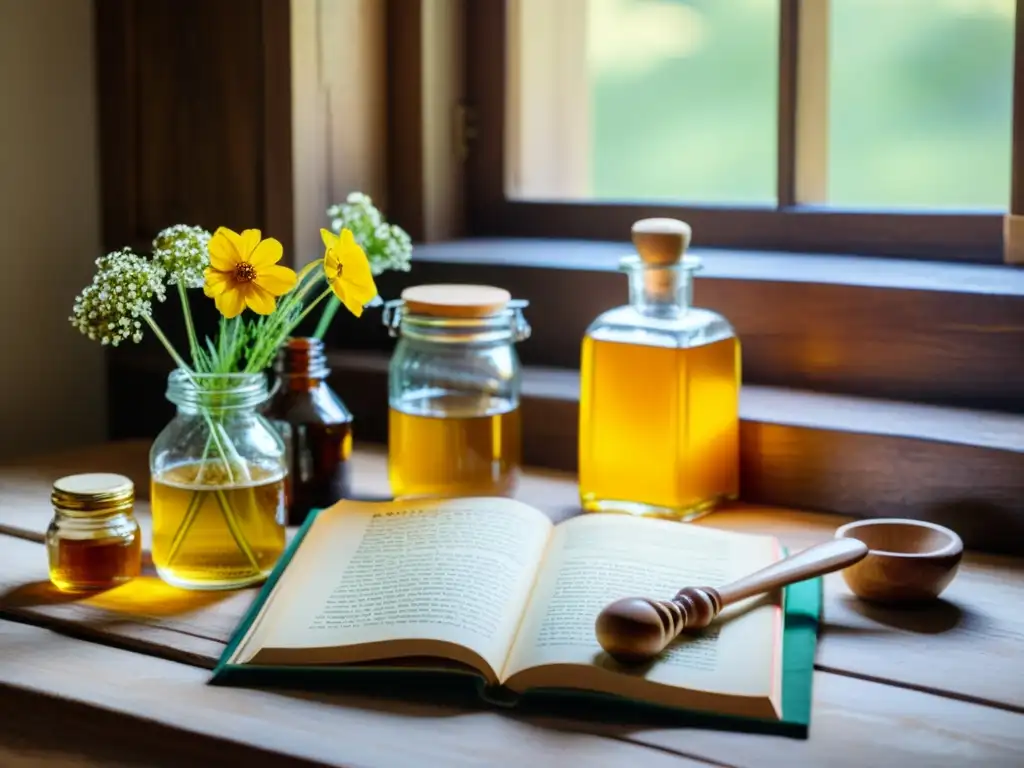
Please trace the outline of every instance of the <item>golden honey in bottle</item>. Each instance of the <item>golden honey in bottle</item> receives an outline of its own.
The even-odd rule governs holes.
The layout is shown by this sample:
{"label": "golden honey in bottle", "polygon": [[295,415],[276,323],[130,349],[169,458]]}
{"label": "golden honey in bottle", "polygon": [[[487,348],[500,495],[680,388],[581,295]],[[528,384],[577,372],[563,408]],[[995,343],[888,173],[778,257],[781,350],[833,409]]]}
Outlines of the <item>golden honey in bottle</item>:
{"label": "golden honey in bottle", "polygon": [[392,334],[400,337],[389,366],[388,468],[392,494],[397,497],[509,496],[515,492],[520,472],[520,364],[513,344],[527,337],[530,330],[521,312],[527,303],[513,300],[508,292],[497,287],[469,285],[427,285],[407,288],[400,299],[387,304],[384,319]]}
{"label": "golden honey in bottle", "polygon": [[629,304],[603,313],[588,328],[582,346],[579,451],[579,481],[582,507],[589,511],[610,511],[691,520],[722,502],[739,496],[739,394],[741,375],[740,344],[728,320],[713,312],[691,306],[692,276],[700,262],[685,253],[692,233],[686,223],[668,219],[648,219],[636,222],[632,234],[637,253],[620,262],[629,279]]}

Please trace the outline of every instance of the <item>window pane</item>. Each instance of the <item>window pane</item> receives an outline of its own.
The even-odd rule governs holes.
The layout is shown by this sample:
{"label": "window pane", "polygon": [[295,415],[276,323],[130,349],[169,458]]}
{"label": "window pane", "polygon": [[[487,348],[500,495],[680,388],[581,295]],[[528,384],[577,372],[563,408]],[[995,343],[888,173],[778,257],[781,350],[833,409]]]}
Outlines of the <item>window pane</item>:
{"label": "window pane", "polygon": [[737,204],[775,202],[779,12],[779,0],[512,0],[510,23],[512,62],[510,116],[511,138],[509,194],[521,197]]}
{"label": "window pane", "polygon": [[778,53],[778,0],[590,0],[587,49],[592,99],[593,193],[598,198],[664,198],[700,202],[772,202],[775,198],[776,172]]}
{"label": "window pane", "polygon": [[1014,18],[1014,0],[831,0],[829,55],[829,125],[828,202],[842,207],[912,207],[1007,208],[1009,198]]}

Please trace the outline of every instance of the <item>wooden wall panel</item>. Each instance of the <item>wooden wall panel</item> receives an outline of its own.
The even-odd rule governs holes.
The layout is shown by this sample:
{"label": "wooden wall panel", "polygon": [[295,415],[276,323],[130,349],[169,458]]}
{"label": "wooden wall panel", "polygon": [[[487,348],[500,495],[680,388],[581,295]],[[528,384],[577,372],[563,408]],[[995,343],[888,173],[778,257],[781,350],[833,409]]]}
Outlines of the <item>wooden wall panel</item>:
{"label": "wooden wall panel", "polygon": [[[817,279],[798,263],[764,255],[779,280],[733,278],[724,271],[696,279],[695,304],[723,314],[733,324],[743,345],[743,383],[915,402],[1024,413],[1024,354],[1024,297],[1008,279],[1007,292],[904,288],[857,285],[854,279],[868,275],[871,262],[850,271],[847,284]],[[539,257],[529,266],[521,243],[468,242],[463,248],[439,246],[434,260],[428,247],[419,247],[412,272],[388,273],[377,280],[381,295],[389,300],[414,284],[459,282],[498,285],[530,303],[527,313],[534,334],[517,349],[524,364],[578,370],[581,341],[587,327],[600,313],[627,302],[627,281],[620,272],[572,267],[573,249],[559,241],[538,244]],[[352,349],[390,349],[393,343],[375,311],[357,319],[343,312],[336,317],[328,336],[329,347]],[[933,265],[935,277],[952,265]],[[551,269],[561,259],[566,269]]]}
{"label": "wooden wall panel", "polygon": [[291,201],[291,133],[289,0],[96,0],[104,243],[108,249],[129,245],[144,249],[158,230],[178,221],[213,228],[222,224],[236,229],[256,227],[281,240],[289,253],[293,243]]}

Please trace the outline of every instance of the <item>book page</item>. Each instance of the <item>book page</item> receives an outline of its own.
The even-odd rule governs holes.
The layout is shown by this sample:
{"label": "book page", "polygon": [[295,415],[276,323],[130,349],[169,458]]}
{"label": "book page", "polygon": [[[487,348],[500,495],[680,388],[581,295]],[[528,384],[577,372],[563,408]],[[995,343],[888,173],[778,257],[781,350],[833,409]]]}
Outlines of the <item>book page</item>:
{"label": "book page", "polygon": [[[414,640],[431,640],[466,647],[480,655],[495,671],[501,669],[520,619],[552,529],[547,516],[521,503],[505,499],[460,499],[376,503],[342,502],[319,514],[275,589],[257,629],[251,633],[239,655],[251,658],[263,649],[320,649]],[[402,643],[402,647],[413,652],[416,644]]]}
{"label": "book page", "polygon": [[[768,697],[776,687],[781,651],[781,610],[778,603],[756,597],[725,609],[719,620],[698,635],[684,635],[651,664],[636,668],[621,668],[602,650],[595,636],[595,621],[603,607],[618,598],[634,596],[670,599],[684,586],[720,586],[774,562],[781,555],[774,538],[736,534],[688,524],[618,515],[583,515],[557,527],[503,677],[507,678],[532,668],[531,685],[544,685],[544,670],[535,669],[549,665],[579,665],[639,677],[647,682],[736,696]],[[578,669],[571,676],[585,686],[595,682]]]}

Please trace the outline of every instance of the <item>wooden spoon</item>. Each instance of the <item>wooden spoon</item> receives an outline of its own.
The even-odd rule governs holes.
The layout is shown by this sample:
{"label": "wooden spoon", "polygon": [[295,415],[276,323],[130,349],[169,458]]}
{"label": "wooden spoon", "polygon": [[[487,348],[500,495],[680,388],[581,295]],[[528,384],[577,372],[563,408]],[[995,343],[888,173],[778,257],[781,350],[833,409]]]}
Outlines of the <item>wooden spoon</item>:
{"label": "wooden spoon", "polygon": [[671,601],[639,597],[622,598],[606,606],[597,618],[595,628],[598,641],[607,653],[621,663],[636,663],[647,661],[658,655],[685,629],[698,629],[708,626],[725,606],[755,595],[847,567],[868,555],[868,546],[859,540],[843,538],[814,546],[723,587],[687,587],[680,590]]}

